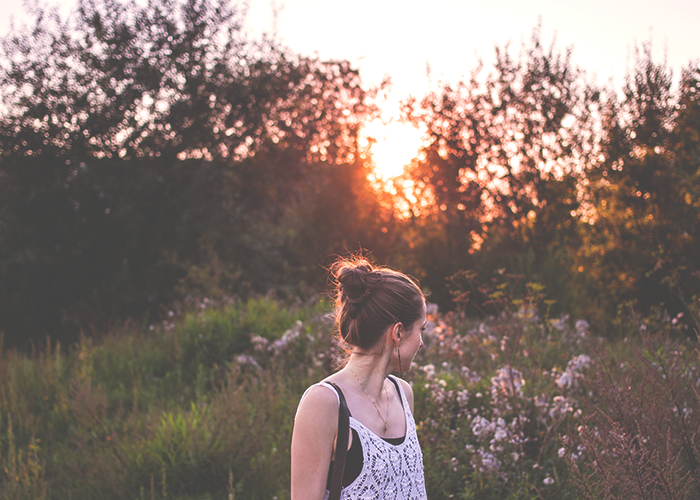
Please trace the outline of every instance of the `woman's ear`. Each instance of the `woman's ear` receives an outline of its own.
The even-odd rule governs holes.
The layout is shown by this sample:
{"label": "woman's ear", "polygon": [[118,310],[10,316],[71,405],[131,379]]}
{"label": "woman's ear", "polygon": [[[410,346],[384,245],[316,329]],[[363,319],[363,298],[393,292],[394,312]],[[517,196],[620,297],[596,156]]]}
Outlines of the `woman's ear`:
{"label": "woman's ear", "polygon": [[398,344],[401,338],[402,334],[402,324],[400,323],[396,323],[390,327],[390,340]]}

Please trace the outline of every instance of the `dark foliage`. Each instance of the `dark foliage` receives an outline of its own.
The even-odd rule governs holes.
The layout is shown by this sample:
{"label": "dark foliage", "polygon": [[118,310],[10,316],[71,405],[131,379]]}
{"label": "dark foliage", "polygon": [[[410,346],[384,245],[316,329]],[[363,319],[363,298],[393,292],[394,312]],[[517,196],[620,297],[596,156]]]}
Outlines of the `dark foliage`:
{"label": "dark foliage", "polygon": [[361,244],[381,249],[386,239],[380,230],[386,217],[370,193],[355,139],[360,121],[372,112],[356,71],[344,62],[324,63],[295,56],[269,41],[255,42],[242,34],[240,9],[216,1],[152,2],[143,7],[106,0],[80,3],[77,13],[66,21],[39,12],[34,26],[3,39],[4,54],[10,62],[0,75],[0,90],[8,107],[0,124],[0,195],[0,325],[11,344],[50,334],[68,333],[120,317],[159,313],[159,307],[194,291],[244,294],[292,284],[298,288],[323,279],[318,263],[324,256]]}

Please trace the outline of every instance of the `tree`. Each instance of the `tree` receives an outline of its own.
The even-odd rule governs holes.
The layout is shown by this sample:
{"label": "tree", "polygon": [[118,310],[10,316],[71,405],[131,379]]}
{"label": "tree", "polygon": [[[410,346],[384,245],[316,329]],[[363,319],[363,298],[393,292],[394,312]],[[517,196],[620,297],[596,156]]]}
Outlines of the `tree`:
{"label": "tree", "polygon": [[497,48],[494,71],[481,80],[475,71],[468,83],[459,83],[455,88],[445,84],[438,92],[429,94],[420,102],[408,103],[408,117],[428,129],[428,143],[411,170],[421,214],[430,213],[457,245],[446,244],[441,254],[428,256],[431,260],[448,262],[442,277],[463,267],[508,268],[512,271],[526,273],[530,278],[566,281],[571,263],[561,261],[566,249],[574,245],[578,191],[583,167],[597,151],[595,128],[600,92],[585,81],[585,75],[571,64],[571,50],[561,53],[554,46],[544,49],[538,26],[516,60],[511,58],[508,48]]}
{"label": "tree", "polygon": [[[0,325],[15,342],[52,332],[62,324],[73,329],[108,319],[151,312],[181,296],[180,284],[190,287],[209,275],[229,292],[266,289],[298,278],[315,279],[302,271],[316,255],[312,242],[301,252],[297,241],[309,222],[292,214],[313,212],[314,200],[304,196],[321,185],[337,174],[335,170],[363,171],[355,138],[363,117],[373,112],[357,72],[346,62],[323,62],[293,55],[270,40],[252,41],[241,32],[242,9],[217,0],[152,1],[144,5],[103,0],[81,1],[75,14],[67,20],[38,11],[35,24],[1,40],[5,65],[0,72],[0,94],[7,108],[0,120],[0,242]],[[325,213],[325,217],[347,224],[342,213]]]}
{"label": "tree", "polygon": [[614,316],[616,305],[634,301],[644,312],[653,306],[662,306],[678,312],[683,309],[682,301],[698,291],[697,286],[690,277],[698,268],[698,170],[700,154],[698,143],[700,109],[697,103],[698,70],[691,67],[684,71],[678,95],[674,95],[672,74],[666,65],[655,63],[651,56],[651,42],[642,45],[626,84],[621,102],[611,101],[605,113],[603,149],[603,161],[591,164],[586,174],[589,183],[588,194],[593,216],[582,232],[584,242],[576,256],[578,266],[585,272],[602,299],[598,309]]}

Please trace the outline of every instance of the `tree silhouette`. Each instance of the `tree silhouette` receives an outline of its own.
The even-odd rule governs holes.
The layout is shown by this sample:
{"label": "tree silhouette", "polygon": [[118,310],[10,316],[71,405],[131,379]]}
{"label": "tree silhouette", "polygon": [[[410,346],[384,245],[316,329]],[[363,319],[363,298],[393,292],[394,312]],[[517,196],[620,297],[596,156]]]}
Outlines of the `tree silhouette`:
{"label": "tree silhouette", "polygon": [[[686,300],[699,289],[690,276],[698,267],[698,186],[697,169],[700,164],[698,142],[697,68],[688,67],[680,80],[680,93],[674,96],[672,75],[667,66],[653,62],[651,55],[651,42],[642,45],[637,54],[633,71],[629,76],[621,102],[610,101],[605,114],[603,162],[592,164],[586,175],[589,180],[588,198],[593,202],[595,221],[583,231],[585,243],[579,250],[577,259],[599,291],[604,302],[615,305],[628,301],[636,302],[646,311],[650,306],[663,304],[678,312],[683,307],[679,299]],[[616,312],[608,307],[608,315]]]}
{"label": "tree silhouette", "polygon": [[[2,178],[0,269],[0,328],[16,341],[54,331],[62,323],[66,328],[156,310],[192,288],[212,280],[229,293],[317,279],[319,252],[344,250],[337,245],[298,241],[321,216],[308,193],[325,186],[328,196],[341,190],[347,203],[335,205],[321,217],[360,240],[373,229],[361,228],[344,212],[362,192],[358,174],[364,171],[356,140],[359,124],[372,110],[356,70],[345,62],[322,62],[292,54],[272,40],[251,40],[240,30],[244,14],[236,5],[208,0],[179,2],[167,0],[139,4],[102,0],[80,2],[76,14],[65,20],[39,11],[34,25],[1,40],[6,65],[0,74],[0,93],[7,108],[0,123],[0,174]],[[346,182],[328,182],[341,176]],[[316,212],[316,221],[305,217]]]}
{"label": "tree silhouette", "polygon": [[553,45],[548,50],[542,44],[539,27],[535,27],[530,42],[522,46],[518,59],[512,58],[508,47],[497,48],[494,70],[482,78],[477,70],[468,81],[455,86],[445,85],[419,102],[408,103],[408,118],[427,125],[429,142],[411,171],[419,207],[433,207],[431,214],[456,244],[446,244],[425,258],[437,262],[450,262],[451,269],[432,270],[444,277],[463,267],[494,269],[505,266],[538,279],[549,272],[550,284],[556,277],[565,282],[570,266],[562,257],[574,243],[579,184],[586,164],[596,152],[595,122],[599,105],[599,91],[585,81],[585,75],[572,64],[570,50],[562,53]]}

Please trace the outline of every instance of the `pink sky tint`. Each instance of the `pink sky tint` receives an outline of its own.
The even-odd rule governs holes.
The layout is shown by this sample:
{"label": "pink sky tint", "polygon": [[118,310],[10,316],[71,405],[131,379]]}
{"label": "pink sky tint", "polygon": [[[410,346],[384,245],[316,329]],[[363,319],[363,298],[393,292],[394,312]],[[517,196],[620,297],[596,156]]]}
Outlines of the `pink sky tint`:
{"label": "pink sky tint", "polygon": [[[677,78],[681,68],[693,60],[700,63],[700,0],[589,0],[585,2],[554,0],[494,0],[490,1],[450,0],[417,1],[413,0],[250,0],[246,28],[255,34],[272,31],[273,10],[277,10],[277,38],[294,51],[307,55],[317,54],[324,59],[348,59],[358,66],[365,82],[377,84],[386,76],[391,76],[394,88],[389,101],[395,102],[410,94],[421,95],[432,86],[426,75],[426,65],[430,64],[432,84],[439,79],[454,81],[465,75],[476,65],[477,55],[483,59],[488,69],[493,60],[494,45],[512,41],[512,50],[516,51],[521,41],[528,38],[534,26],[541,18],[543,39],[548,45],[556,32],[558,48],[573,46],[573,62],[595,75],[599,84],[612,80],[615,88],[621,88],[635,44],[652,38],[655,58],[660,61],[665,54]],[[7,33],[10,15],[21,15],[22,0],[0,0],[0,33]],[[62,12],[68,12],[75,0],[44,0],[48,5],[59,5]]]}

